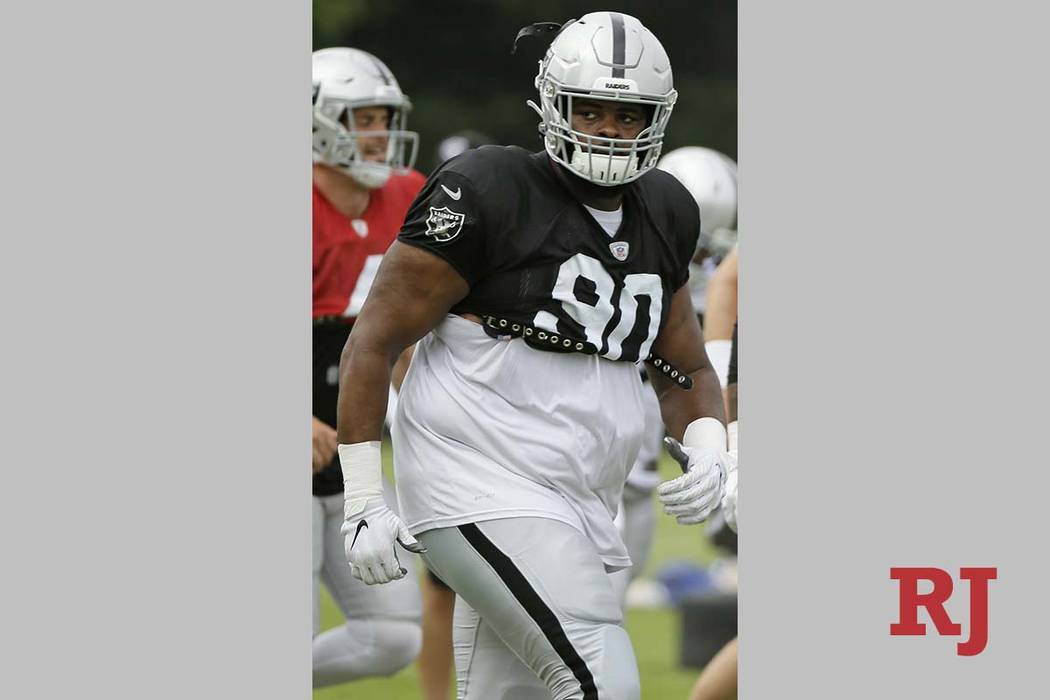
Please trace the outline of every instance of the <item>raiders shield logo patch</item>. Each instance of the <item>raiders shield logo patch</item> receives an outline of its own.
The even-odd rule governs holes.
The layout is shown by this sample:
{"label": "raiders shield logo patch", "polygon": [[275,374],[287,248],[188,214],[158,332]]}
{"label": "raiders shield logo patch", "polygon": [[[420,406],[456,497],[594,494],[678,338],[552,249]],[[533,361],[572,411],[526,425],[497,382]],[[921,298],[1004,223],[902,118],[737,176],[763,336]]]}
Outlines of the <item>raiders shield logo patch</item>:
{"label": "raiders shield logo patch", "polygon": [[436,208],[431,206],[429,210],[430,214],[426,222],[427,226],[426,234],[438,242],[446,242],[456,237],[461,231],[465,218],[464,214],[452,211],[447,207]]}
{"label": "raiders shield logo patch", "polygon": [[624,261],[628,257],[629,251],[629,242],[614,242],[609,244],[610,251],[618,261]]}

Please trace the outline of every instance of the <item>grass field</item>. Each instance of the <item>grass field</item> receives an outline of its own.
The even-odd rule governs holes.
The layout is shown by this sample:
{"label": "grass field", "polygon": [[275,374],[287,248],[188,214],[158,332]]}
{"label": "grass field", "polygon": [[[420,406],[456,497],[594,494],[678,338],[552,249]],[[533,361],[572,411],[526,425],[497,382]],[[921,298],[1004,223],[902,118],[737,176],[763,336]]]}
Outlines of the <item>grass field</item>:
{"label": "grass field", "polygon": [[[698,673],[693,669],[681,669],[677,666],[679,629],[677,613],[672,610],[628,610],[626,626],[632,639],[639,665],[643,700],[685,699]],[[650,574],[669,561],[683,560],[706,564],[717,556],[703,536],[701,528],[680,526],[671,518],[659,512],[652,554],[645,573]],[[314,700],[418,700],[420,693],[415,667],[411,666],[390,678],[364,680],[314,691]],[[342,620],[338,610],[324,590],[322,596],[322,629],[341,624]],[[664,478],[672,478],[680,473],[677,465],[665,454],[659,468]],[[384,449],[384,458],[388,460],[389,450]]]}

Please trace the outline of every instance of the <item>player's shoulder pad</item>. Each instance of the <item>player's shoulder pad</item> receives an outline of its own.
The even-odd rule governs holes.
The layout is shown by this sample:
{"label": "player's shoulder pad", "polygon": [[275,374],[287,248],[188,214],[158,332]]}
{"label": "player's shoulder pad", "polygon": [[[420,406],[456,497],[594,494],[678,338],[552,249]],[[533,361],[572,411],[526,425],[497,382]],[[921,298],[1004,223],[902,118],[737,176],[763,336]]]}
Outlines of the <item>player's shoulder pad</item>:
{"label": "player's shoulder pad", "polygon": [[442,164],[431,176],[426,191],[440,195],[442,191],[455,200],[462,208],[473,208],[490,222],[502,225],[517,220],[520,213],[522,191],[528,189],[529,170],[531,166],[528,152],[518,147],[486,145],[466,151]]}
{"label": "player's shoulder pad", "polygon": [[516,178],[515,174],[528,167],[530,153],[524,149],[514,146],[484,145],[464,152],[446,161],[436,172],[454,174],[466,179],[477,189],[486,189],[491,184]]}

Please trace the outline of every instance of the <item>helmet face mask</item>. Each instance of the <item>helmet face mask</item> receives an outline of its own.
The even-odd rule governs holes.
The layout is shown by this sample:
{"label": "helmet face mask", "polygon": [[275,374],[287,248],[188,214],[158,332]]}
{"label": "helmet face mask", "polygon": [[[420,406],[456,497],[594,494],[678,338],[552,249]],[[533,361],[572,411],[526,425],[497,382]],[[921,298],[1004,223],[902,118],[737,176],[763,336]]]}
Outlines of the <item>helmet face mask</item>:
{"label": "helmet face mask", "polygon": [[[334,48],[315,52],[313,56],[313,159],[343,171],[366,188],[380,188],[394,171],[408,169],[414,165],[418,150],[418,134],[407,130],[407,114],[412,106],[385,65],[371,54],[354,49]],[[359,129],[355,127],[354,110],[369,107],[385,107],[390,111],[386,129]],[[385,141],[385,156],[378,160],[370,153],[373,149],[364,146]]]}
{"label": "helmet face mask", "polygon": [[[615,186],[630,182],[656,166],[661,152],[665,130],[677,96],[673,88],[670,66],[663,48],[652,34],[634,18],[620,13],[596,12],[567,24],[552,43],[541,65],[535,82],[541,104],[528,103],[540,115],[545,148],[552,159],[573,174],[598,185]],[[633,138],[604,138],[573,128],[573,104],[581,99],[634,105],[642,108],[648,117],[646,126]]]}

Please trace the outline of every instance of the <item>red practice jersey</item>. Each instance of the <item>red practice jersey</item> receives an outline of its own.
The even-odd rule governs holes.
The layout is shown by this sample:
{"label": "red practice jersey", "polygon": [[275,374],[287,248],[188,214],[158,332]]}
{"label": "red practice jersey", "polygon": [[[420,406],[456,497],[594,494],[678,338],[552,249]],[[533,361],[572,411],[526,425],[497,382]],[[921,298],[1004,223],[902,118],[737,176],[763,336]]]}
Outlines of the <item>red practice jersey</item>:
{"label": "red practice jersey", "polygon": [[426,180],[420,172],[394,173],[382,188],[371,191],[368,207],[359,219],[350,220],[334,208],[314,186],[313,193],[313,317],[326,316],[356,317],[372,284],[381,258],[397,236],[408,208]]}

